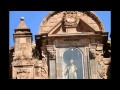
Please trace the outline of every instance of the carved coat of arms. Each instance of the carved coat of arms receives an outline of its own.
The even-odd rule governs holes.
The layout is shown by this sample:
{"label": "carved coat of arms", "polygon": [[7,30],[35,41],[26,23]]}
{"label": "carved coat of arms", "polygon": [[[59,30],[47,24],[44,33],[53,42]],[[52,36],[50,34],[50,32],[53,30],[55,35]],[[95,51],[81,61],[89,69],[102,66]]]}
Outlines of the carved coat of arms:
{"label": "carved coat of arms", "polygon": [[63,16],[64,22],[64,24],[67,26],[73,26],[77,24],[77,20],[78,20],[77,16],[77,12],[73,11],[68,11],[64,13],[64,18]]}

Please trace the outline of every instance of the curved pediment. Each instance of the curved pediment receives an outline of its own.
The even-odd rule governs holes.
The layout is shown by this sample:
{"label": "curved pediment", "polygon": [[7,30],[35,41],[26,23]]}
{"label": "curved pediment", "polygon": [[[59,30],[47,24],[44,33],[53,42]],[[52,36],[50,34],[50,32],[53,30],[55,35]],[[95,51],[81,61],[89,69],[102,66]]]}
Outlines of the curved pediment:
{"label": "curved pediment", "polygon": [[[92,31],[99,31],[103,32],[104,30],[104,28],[101,21],[99,19],[92,11],[72,11],[73,13],[76,12],[77,17],[78,27],[83,31],[87,31],[85,32]],[[46,16],[43,20],[43,21],[40,26],[38,34],[39,32],[39,34],[44,33],[52,33],[50,34],[54,33],[55,35],[55,32],[61,32],[62,34],[62,24],[64,17],[64,13],[66,12],[70,12],[68,11],[52,11],[47,15],[49,16]],[[67,18],[66,20],[69,22],[71,22],[71,23],[75,21],[76,20]],[[88,27],[86,30],[86,26]],[[88,29],[89,27],[89,31]]]}

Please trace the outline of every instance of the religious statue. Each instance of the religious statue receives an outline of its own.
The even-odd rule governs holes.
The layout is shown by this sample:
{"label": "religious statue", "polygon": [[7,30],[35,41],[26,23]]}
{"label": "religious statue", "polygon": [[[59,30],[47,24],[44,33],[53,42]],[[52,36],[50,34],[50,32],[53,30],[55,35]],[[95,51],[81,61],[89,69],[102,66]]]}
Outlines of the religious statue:
{"label": "religious statue", "polygon": [[77,69],[73,62],[73,60],[70,60],[70,66],[67,67],[66,75],[67,73],[68,75],[68,79],[77,79],[77,75],[76,71]]}

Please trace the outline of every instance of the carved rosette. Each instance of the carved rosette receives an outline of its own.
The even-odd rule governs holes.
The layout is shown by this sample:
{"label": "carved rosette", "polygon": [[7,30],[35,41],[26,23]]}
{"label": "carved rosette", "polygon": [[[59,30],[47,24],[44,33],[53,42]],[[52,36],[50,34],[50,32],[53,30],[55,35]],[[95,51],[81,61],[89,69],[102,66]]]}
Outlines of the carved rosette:
{"label": "carved rosette", "polygon": [[76,26],[77,24],[78,19],[77,12],[75,11],[65,11],[64,14],[63,18],[64,22],[64,25],[67,26]]}

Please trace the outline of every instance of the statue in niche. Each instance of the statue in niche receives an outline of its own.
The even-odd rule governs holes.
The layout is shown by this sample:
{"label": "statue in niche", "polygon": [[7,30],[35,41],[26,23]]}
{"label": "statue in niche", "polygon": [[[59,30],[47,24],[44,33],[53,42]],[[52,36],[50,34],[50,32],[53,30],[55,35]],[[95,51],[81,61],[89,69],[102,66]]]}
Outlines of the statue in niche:
{"label": "statue in niche", "polygon": [[65,74],[68,76],[68,79],[77,79],[77,75],[76,71],[77,69],[73,62],[73,60],[70,60],[70,66],[67,67],[67,70]]}

